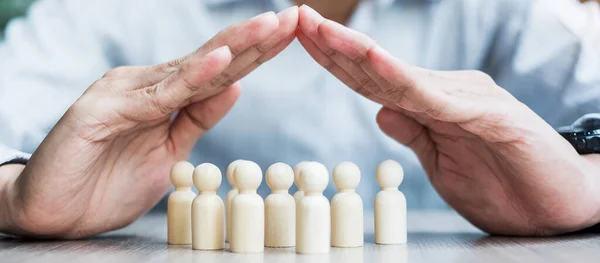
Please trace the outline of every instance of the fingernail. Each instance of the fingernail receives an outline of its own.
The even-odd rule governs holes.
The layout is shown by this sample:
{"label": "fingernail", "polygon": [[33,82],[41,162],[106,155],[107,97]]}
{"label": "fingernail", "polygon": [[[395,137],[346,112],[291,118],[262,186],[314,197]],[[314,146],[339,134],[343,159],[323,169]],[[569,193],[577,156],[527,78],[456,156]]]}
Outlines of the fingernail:
{"label": "fingernail", "polygon": [[309,15],[315,17],[315,18],[324,19],[317,11],[313,9],[309,6],[304,4],[302,6]]}
{"label": "fingernail", "polygon": [[220,53],[224,54],[229,53],[231,52],[228,46],[226,45],[224,46],[223,46],[213,50],[214,51],[209,52],[209,54],[216,54]]}
{"label": "fingernail", "polygon": [[265,17],[267,16],[274,15],[276,14],[272,11],[268,11],[270,12],[266,12],[256,16],[251,19],[252,20],[257,20]]}
{"label": "fingernail", "polygon": [[287,8],[283,10],[276,15],[281,16],[283,16],[285,14],[296,11],[297,9],[298,11],[298,7],[297,6],[294,6]]}

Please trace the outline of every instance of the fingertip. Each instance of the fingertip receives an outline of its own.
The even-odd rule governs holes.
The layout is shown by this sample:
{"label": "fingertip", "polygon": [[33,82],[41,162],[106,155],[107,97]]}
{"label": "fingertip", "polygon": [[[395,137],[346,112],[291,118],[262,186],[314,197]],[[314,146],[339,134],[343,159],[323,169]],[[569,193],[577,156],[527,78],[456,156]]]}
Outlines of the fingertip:
{"label": "fingertip", "polygon": [[302,5],[299,9],[299,24],[300,28],[304,31],[307,36],[317,36],[317,28],[319,24],[325,20],[320,14],[313,9],[306,5]]}
{"label": "fingertip", "polygon": [[296,17],[297,19],[298,15],[299,9],[297,6],[293,6],[288,8],[287,8],[277,14],[278,17],[280,18],[288,16]]}
{"label": "fingertip", "polygon": [[228,88],[230,91],[233,97],[237,100],[237,99],[241,94],[242,90],[242,86],[240,82],[241,81],[237,81],[229,87]]}
{"label": "fingertip", "polygon": [[228,64],[224,66],[226,67],[232,61],[233,57],[232,53],[230,49],[227,45],[220,47],[210,52],[206,55],[207,57],[217,59],[216,63],[223,64],[223,63]]}
{"label": "fingertip", "polygon": [[290,34],[292,34],[294,31],[298,26],[298,8],[297,6],[293,6],[284,10],[277,14],[277,15],[279,22],[280,32],[284,33],[285,35]]}
{"label": "fingertip", "polygon": [[391,123],[393,123],[396,118],[397,120],[397,115],[399,114],[389,108],[383,107],[379,110],[379,111],[376,116],[376,122],[381,129],[385,132],[387,127],[389,127]]}
{"label": "fingertip", "polygon": [[318,35],[324,39],[327,44],[331,43],[332,39],[332,36],[336,34],[336,30],[340,30],[336,27],[336,23],[330,20],[325,20],[317,26],[316,31]]}
{"label": "fingertip", "polygon": [[253,18],[249,20],[250,24],[250,29],[253,32],[257,32],[260,38],[264,38],[269,36],[275,32],[279,27],[279,17],[272,11],[264,13]]}

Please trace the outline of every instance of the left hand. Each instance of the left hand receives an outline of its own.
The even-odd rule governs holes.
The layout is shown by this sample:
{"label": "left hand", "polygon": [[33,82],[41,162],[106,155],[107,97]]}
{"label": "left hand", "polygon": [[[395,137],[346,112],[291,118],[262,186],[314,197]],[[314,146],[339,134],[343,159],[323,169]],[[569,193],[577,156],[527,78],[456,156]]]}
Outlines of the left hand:
{"label": "left hand", "polygon": [[545,121],[499,86],[486,74],[476,71],[433,71],[404,64],[385,51],[368,37],[322,17],[309,7],[300,7],[300,27],[297,33],[298,39],[314,59],[348,86],[364,96],[384,106],[377,117],[378,124],[386,134],[415,151],[424,167],[433,186],[449,204],[476,226],[489,233],[512,235],[549,235],[569,232],[585,228],[600,221],[600,177],[597,172],[598,155],[581,156]]}

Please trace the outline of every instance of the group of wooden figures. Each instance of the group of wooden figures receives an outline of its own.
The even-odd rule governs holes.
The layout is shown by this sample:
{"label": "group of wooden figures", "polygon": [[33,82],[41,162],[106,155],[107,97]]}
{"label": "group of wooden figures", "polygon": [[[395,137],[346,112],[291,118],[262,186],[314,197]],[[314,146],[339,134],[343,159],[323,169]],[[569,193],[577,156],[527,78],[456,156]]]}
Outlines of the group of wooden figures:
{"label": "group of wooden figures", "polygon": [[[343,162],[336,166],[331,176],[339,192],[330,201],[322,194],[329,182],[329,172],[323,164],[316,162],[301,162],[292,169],[289,165],[282,163],[275,163],[268,168],[265,175],[267,184],[271,190],[271,194],[264,200],[256,192],[262,181],[262,170],[256,163],[245,160],[236,160],[229,165],[226,172],[227,178],[233,189],[227,194],[225,205],[216,192],[221,185],[222,175],[218,167],[209,163],[202,164],[195,168],[189,162],[177,162],[171,170],[171,179],[175,187],[168,200],[168,243],[179,245],[192,243],[192,249],[205,250],[215,250],[224,249],[225,242],[229,242],[230,251],[236,253],[260,253],[267,247],[295,247],[296,253],[327,253],[330,247],[363,247],[363,203],[361,198],[355,191],[360,182],[361,174],[359,167],[352,162]],[[376,178],[382,190],[375,196],[374,213],[375,244],[401,244],[407,242],[406,221],[406,199],[398,189],[403,179],[403,169],[397,162],[389,160],[381,163],[376,170]],[[288,193],[289,189],[295,183],[298,190],[293,196]],[[198,196],[191,189],[192,183],[198,189]]]}

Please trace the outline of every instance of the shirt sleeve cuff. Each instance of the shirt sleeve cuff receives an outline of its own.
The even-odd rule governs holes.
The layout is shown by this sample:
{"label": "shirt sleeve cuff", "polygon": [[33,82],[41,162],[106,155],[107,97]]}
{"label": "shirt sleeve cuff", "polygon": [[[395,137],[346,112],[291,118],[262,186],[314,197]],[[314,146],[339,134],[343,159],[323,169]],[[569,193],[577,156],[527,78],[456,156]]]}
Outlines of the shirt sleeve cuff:
{"label": "shirt sleeve cuff", "polygon": [[1,165],[12,164],[26,164],[28,159],[31,157],[31,154],[26,153],[15,150],[2,145],[0,145],[0,167]]}

